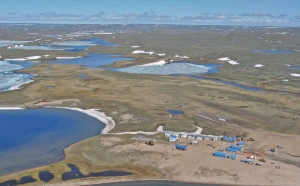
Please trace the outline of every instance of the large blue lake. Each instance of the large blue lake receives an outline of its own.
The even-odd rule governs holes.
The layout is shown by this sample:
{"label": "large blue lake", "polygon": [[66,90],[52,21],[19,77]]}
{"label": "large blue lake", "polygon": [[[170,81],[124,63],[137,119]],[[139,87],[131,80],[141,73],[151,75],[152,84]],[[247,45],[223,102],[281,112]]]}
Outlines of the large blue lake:
{"label": "large blue lake", "polygon": [[62,64],[79,65],[84,66],[90,68],[97,68],[103,66],[110,65],[115,62],[117,61],[134,60],[133,58],[126,58],[119,55],[105,54],[90,54],[86,57],[76,58],[68,59],[64,59],[50,60],[47,62],[54,64]]}
{"label": "large blue lake", "polygon": [[66,109],[50,108],[42,108],[38,109],[5,110],[0,110],[0,134],[1,138],[0,149],[0,176],[14,172],[40,166],[51,164],[63,160],[64,156],[63,150],[72,144],[96,135],[100,134],[105,125],[97,119],[89,116],[80,112]]}

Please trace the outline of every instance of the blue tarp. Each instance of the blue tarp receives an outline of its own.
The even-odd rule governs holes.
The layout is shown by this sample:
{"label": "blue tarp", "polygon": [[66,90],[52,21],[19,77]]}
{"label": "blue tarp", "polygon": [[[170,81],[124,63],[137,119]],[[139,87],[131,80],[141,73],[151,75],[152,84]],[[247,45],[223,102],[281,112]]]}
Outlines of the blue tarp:
{"label": "blue tarp", "polygon": [[227,156],[225,152],[221,152],[217,151],[216,152],[215,151],[213,155],[217,157],[226,158]]}
{"label": "blue tarp", "polygon": [[175,144],[175,147],[176,149],[185,150],[187,149],[188,145],[185,145]]}
{"label": "blue tarp", "polygon": [[235,136],[229,137],[228,137],[224,135],[222,138],[222,142],[223,141],[235,142],[236,141],[236,137]]}
{"label": "blue tarp", "polygon": [[237,159],[237,155],[235,154],[231,154],[230,153],[229,158],[235,160]]}
{"label": "blue tarp", "polygon": [[236,149],[232,149],[234,148],[227,147],[225,150],[227,151],[236,153],[238,150]]}
{"label": "blue tarp", "polygon": [[245,146],[245,142],[239,142],[238,145],[241,146]]}
{"label": "blue tarp", "polygon": [[230,148],[237,149],[237,150],[242,151],[244,149],[242,147],[234,145],[231,145]]}

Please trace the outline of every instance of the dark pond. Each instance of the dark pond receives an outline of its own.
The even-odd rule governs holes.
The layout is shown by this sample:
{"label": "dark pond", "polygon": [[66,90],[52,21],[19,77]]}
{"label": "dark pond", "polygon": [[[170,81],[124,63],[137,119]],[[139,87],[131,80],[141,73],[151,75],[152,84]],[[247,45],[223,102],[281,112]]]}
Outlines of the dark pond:
{"label": "dark pond", "polygon": [[229,85],[233,86],[246,90],[250,91],[263,92],[264,90],[264,89],[253,87],[251,87],[241,84],[228,81],[216,79],[214,78],[210,78],[199,76],[188,76],[190,77],[198,79],[209,80],[215,81],[218,82]]}
{"label": "dark pond", "polygon": [[122,171],[115,171],[111,170],[107,171],[92,173],[91,173],[87,176],[85,176],[82,174],[77,166],[73,164],[67,164],[68,166],[71,170],[62,174],[61,179],[64,181],[75,179],[83,178],[94,177],[99,177],[116,176],[125,176],[130,175],[133,173]]}
{"label": "dark pond", "polygon": [[95,118],[94,118],[80,112],[66,109],[46,108],[39,109],[4,110],[0,110],[0,134],[1,138],[0,149],[0,175],[3,175],[22,170],[28,169],[53,163],[63,160],[64,156],[63,150],[72,144],[99,134],[106,125]]}
{"label": "dark pond", "polygon": [[132,173],[124,171],[116,171],[110,170],[108,171],[99,172],[93,173],[91,173],[87,176],[90,177],[100,177],[115,176],[124,176],[131,175]]}
{"label": "dark pond", "polygon": [[70,180],[75,179],[82,178],[86,177],[82,174],[77,166],[73,164],[67,164],[68,166],[71,170],[72,171],[63,173],[61,177],[62,181]]}
{"label": "dark pond", "polygon": [[54,180],[54,174],[49,171],[40,171],[38,175],[40,180],[46,182],[48,182],[52,180],[53,178]]}
{"label": "dark pond", "polygon": [[21,177],[19,181],[19,184],[25,184],[30,183],[38,181],[37,180],[30,176],[23,176],[25,177]]}
{"label": "dark pond", "polygon": [[184,112],[179,110],[167,110],[167,112],[171,114],[176,115],[184,114]]}
{"label": "dark pond", "polygon": [[17,180],[7,180],[9,181],[2,182],[1,181],[0,186],[14,186],[18,185],[18,184]]}

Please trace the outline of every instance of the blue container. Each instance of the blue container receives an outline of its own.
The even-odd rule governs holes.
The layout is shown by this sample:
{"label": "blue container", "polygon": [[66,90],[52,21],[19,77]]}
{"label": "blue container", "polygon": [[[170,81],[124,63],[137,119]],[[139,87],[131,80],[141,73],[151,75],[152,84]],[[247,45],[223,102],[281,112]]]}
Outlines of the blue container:
{"label": "blue container", "polygon": [[216,157],[226,158],[227,156],[225,152],[221,152],[218,151],[214,152],[213,156],[214,155]]}

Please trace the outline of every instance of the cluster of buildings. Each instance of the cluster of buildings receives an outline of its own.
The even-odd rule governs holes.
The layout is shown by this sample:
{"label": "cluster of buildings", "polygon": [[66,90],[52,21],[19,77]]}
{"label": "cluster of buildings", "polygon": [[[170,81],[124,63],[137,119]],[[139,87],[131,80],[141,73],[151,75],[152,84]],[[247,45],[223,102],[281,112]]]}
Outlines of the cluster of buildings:
{"label": "cluster of buildings", "polygon": [[181,133],[181,135],[177,132],[173,132],[167,131],[165,134],[166,137],[169,137],[169,141],[173,141],[172,142],[176,141],[179,137],[184,138],[200,140],[207,140],[218,141],[219,138],[217,136],[201,135],[202,134],[197,135],[193,134]]}
{"label": "cluster of buildings", "polygon": [[[227,157],[236,161],[237,157],[236,153],[239,152],[243,151],[243,147],[245,146],[245,142],[240,141],[240,142],[237,143],[237,145],[233,144],[225,148],[221,148],[220,150],[213,153],[214,156],[216,157],[227,158]],[[232,143],[236,143],[236,137],[234,136],[230,137],[224,136],[220,139],[223,141]],[[228,155],[228,157],[226,152],[227,152],[231,153]]]}

